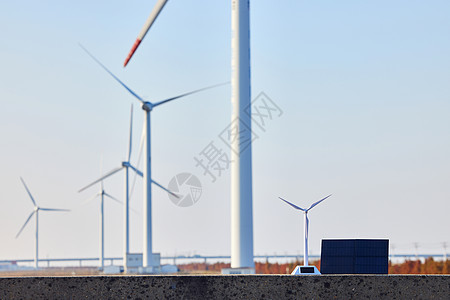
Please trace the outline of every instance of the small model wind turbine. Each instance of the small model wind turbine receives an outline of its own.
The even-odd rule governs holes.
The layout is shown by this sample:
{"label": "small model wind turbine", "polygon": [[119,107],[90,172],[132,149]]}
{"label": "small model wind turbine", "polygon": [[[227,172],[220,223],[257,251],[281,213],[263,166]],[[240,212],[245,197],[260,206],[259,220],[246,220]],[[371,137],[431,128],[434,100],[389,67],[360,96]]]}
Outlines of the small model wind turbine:
{"label": "small model wind turbine", "polygon": [[32,202],[34,206],[34,209],[29,216],[26,221],[21,228],[16,236],[17,239],[18,237],[26,226],[34,214],[36,215],[36,219],[35,238],[35,267],[37,270],[38,266],[38,242],[39,240],[38,235],[39,215],[39,211],[71,211],[67,209],[65,209],[43,208],[37,205],[37,204],[27,186],[22,178],[20,178]]}
{"label": "small model wind turbine", "polygon": [[308,261],[308,243],[309,225],[308,212],[314,207],[332,195],[330,194],[324,198],[312,204],[309,208],[305,209],[297,206],[290,202],[280,197],[278,198],[280,199],[296,209],[302,211],[304,214],[304,267],[297,266],[292,273],[292,275],[309,274],[320,274],[320,273],[315,266],[309,266]]}

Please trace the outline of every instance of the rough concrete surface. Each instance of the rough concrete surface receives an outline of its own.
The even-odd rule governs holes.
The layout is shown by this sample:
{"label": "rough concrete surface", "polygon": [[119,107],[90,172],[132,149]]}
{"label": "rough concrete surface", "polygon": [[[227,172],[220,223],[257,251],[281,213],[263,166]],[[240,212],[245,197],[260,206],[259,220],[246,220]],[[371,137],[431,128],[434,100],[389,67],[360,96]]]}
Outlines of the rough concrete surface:
{"label": "rough concrete surface", "polygon": [[260,275],[200,276],[105,276],[71,277],[34,277],[0,278],[0,299],[175,299],[450,299],[450,275],[380,275],[376,276],[366,275],[291,276],[287,275]]}

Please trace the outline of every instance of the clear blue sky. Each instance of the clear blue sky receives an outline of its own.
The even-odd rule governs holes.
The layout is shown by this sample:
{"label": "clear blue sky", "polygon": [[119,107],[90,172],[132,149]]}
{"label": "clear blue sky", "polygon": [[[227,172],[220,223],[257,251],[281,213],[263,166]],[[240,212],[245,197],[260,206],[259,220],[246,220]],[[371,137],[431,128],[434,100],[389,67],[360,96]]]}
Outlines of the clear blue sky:
{"label": "clear blue sky", "polygon": [[[300,252],[302,248],[302,216],[276,198],[282,196],[301,206],[306,206],[332,192],[332,197],[311,212],[311,253],[319,253],[321,238],[389,238],[399,252],[413,252],[412,243],[419,242],[421,252],[441,252],[439,243],[449,241],[450,123],[450,3],[446,1],[278,1],[259,0],[251,3],[252,85],[253,97],[263,90],[283,111],[283,115],[271,121],[253,145],[254,232],[255,254]],[[96,192],[96,187],[78,195],[77,190],[98,176],[102,153],[104,171],[120,164],[126,153],[130,104],[135,103],[134,162],[136,157],[144,114],[135,101],[76,45],[80,41],[135,91],[151,100],[157,100],[230,79],[230,1],[170,0],[127,68],[123,69],[122,64],[155,1],[4,1],[0,3],[0,158],[0,241],[0,258],[32,258],[34,251],[34,222],[17,239],[13,238],[33,208],[19,179],[22,175],[41,206],[75,208],[71,213],[42,214],[40,220],[40,257],[92,257],[98,254],[98,201],[79,208],[81,202]],[[203,194],[198,203],[188,209],[175,206],[164,193],[154,188],[153,216],[154,250],[164,255],[197,253],[206,255],[230,253],[230,173],[226,172],[214,184],[195,165],[194,157],[212,141],[220,145],[218,135],[230,122],[230,87],[223,87],[159,107],[152,116],[153,177],[165,185],[177,173],[188,172],[196,174],[203,184]],[[120,205],[110,202],[106,204],[106,256],[119,256],[122,252],[122,211]],[[142,248],[142,215],[132,214],[131,250],[138,253]],[[122,199],[124,181],[120,175],[104,183],[108,192]],[[131,205],[139,212],[142,207],[142,184],[138,181]]]}

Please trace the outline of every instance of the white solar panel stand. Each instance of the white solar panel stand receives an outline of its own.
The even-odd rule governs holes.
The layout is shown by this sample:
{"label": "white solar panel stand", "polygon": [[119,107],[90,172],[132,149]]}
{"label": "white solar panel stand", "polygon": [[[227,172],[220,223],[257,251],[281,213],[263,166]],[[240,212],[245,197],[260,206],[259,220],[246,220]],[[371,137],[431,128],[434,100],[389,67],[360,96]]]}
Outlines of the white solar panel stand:
{"label": "white solar panel stand", "polygon": [[318,270],[316,266],[297,266],[291,274],[292,275],[321,275],[320,271]]}

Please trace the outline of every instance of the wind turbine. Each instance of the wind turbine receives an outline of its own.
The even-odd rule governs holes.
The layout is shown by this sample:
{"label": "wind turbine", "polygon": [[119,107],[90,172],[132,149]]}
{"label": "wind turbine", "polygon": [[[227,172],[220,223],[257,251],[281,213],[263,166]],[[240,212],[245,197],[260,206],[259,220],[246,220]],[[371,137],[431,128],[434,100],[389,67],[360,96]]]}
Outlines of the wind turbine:
{"label": "wind turbine", "polygon": [[[252,156],[251,143],[245,143],[252,140],[251,121],[251,84],[250,61],[250,0],[231,0],[232,13],[231,22],[232,40],[231,44],[232,52],[232,77],[231,81],[232,89],[232,114],[231,118],[232,124],[238,123],[232,128],[231,147],[231,161],[233,161],[231,168],[231,268],[254,268],[253,241],[252,184]],[[124,67],[126,66],[168,0],[158,0],[144,25],[124,63]]]}
{"label": "wind turbine", "polygon": [[[81,192],[86,189],[103,180],[117,173],[122,170],[124,170],[124,212],[124,234],[123,259],[125,270],[127,267],[127,254],[130,254],[129,247],[129,212],[130,208],[129,203],[130,199],[129,168],[142,178],[143,173],[131,164],[132,143],[133,123],[133,105],[131,105],[130,119],[129,142],[127,149],[127,157],[125,161],[122,161],[120,166],[110,171],[98,179],[79,190]],[[179,197],[158,183],[152,180],[152,182],[164,190],[176,197]]]}
{"label": "wind turbine", "polygon": [[169,191],[151,179],[151,136],[150,125],[151,111],[155,108],[161,105],[177,99],[191,95],[209,89],[229,83],[222,83],[189,92],[163,100],[155,102],[151,102],[142,98],[126,85],[108,69],[84,47],[80,45],[87,54],[95,61],[121,85],[142,104],[141,106],[145,113],[145,124],[144,128],[145,142],[145,151],[143,175],[144,183],[143,185],[144,189],[143,197],[144,195],[144,225],[143,232],[144,236],[143,263],[144,268],[148,268],[147,271],[153,272],[152,265],[152,232],[151,209],[151,184],[152,182],[167,191]]}
{"label": "wind turbine", "polygon": [[38,266],[38,247],[39,237],[38,233],[39,223],[39,211],[71,211],[67,209],[42,208],[44,207],[42,207],[38,206],[22,177],[20,177],[21,180],[34,206],[34,209],[29,216],[19,231],[16,236],[17,239],[18,237],[26,226],[34,214],[35,216],[36,221],[35,236],[35,267],[37,270]]}
{"label": "wind turbine", "polygon": [[103,180],[103,176],[101,179],[94,182],[83,188],[78,192],[80,192],[95,184],[96,183],[101,182],[101,187],[100,191],[93,196],[84,202],[87,203],[94,200],[95,199],[100,196],[100,233],[99,254],[99,264],[101,269],[103,270],[104,268],[104,233],[104,203],[105,197],[107,197],[114,201],[118,202],[118,203],[122,204],[122,202],[106,192],[104,188]]}
{"label": "wind turbine", "polygon": [[308,245],[309,225],[308,212],[317,205],[323,201],[331,196],[331,194],[324,198],[312,204],[309,208],[305,209],[298,206],[280,197],[278,198],[280,199],[288,204],[294,208],[303,212],[304,214],[304,266],[309,266],[308,261]]}

